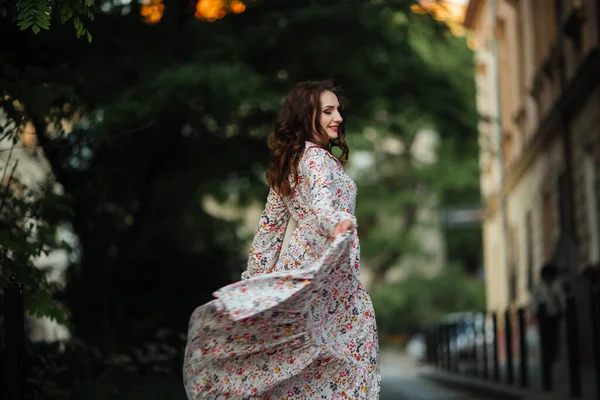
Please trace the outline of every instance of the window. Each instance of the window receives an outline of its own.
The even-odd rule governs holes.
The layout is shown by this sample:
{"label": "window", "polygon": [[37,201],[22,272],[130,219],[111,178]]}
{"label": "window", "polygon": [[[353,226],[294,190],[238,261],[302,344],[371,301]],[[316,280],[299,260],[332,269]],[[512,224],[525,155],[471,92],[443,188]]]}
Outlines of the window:
{"label": "window", "polygon": [[562,24],[562,22],[565,9],[564,4],[564,0],[556,0],[554,1],[555,13],[555,23],[559,28]]}
{"label": "window", "polygon": [[594,262],[599,261],[600,251],[598,217],[598,211],[596,206],[597,202],[597,198],[595,190],[596,172],[593,156],[586,150],[583,162],[584,171],[585,187],[586,209],[588,229],[588,238],[589,242],[588,253],[588,260]]}
{"label": "window", "polygon": [[508,237],[509,244],[508,277],[508,289],[509,303],[512,304],[516,303],[518,296],[519,281],[518,266],[518,242],[516,236],[514,227],[509,228],[509,239]]}
{"label": "window", "polygon": [[557,181],[558,203],[558,214],[559,232],[563,233],[570,234],[570,230],[571,222],[569,216],[569,194],[567,191],[567,177],[564,171],[559,174]]}
{"label": "window", "polygon": [[526,215],[526,242],[527,266],[526,264],[527,272],[526,270],[527,278],[527,287],[528,291],[532,291],[534,280],[534,250],[533,231],[533,227],[532,214],[529,210]]}
{"label": "window", "polygon": [[544,22],[543,3],[548,0],[533,0],[532,4],[533,16],[531,23],[533,24],[534,42],[535,65],[538,67],[542,64],[544,57],[545,50],[545,46],[543,42],[544,30],[545,32]]}
{"label": "window", "polygon": [[516,16],[515,21],[516,25],[517,47],[518,71],[518,82],[519,86],[518,90],[519,96],[519,100],[521,107],[525,102],[528,94],[526,76],[526,58],[524,55],[528,46],[525,45],[526,40],[525,36],[526,32],[524,28],[526,23],[525,16],[526,14],[520,10],[518,4],[515,4],[515,8]]}
{"label": "window", "polygon": [[542,230],[543,252],[544,261],[552,258],[554,248],[555,228],[555,198],[554,191],[548,188],[544,192],[542,198]]}
{"label": "window", "polygon": [[[535,52],[535,58],[536,66],[539,68],[545,60],[551,48],[557,41],[558,26],[557,19],[560,15],[557,11],[558,1],[552,2],[545,0],[533,0],[532,4],[533,18],[531,22],[533,25]],[[562,1],[560,6],[562,10]]]}

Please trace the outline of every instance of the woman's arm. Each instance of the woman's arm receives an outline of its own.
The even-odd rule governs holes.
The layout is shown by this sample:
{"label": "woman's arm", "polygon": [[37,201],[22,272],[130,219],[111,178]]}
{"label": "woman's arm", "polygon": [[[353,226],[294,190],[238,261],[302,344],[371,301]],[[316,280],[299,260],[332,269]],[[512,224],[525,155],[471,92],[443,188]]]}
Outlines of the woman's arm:
{"label": "woman's arm", "polygon": [[351,221],[348,227],[356,228],[356,220],[355,216],[345,211],[340,211],[336,210],[334,205],[336,197],[339,194],[332,183],[332,179],[335,169],[338,168],[337,162],[330,153],[323,149],[316,147],[309,147],[302,159],[300,167],[301,172],[307,181],[309,188],[309,206],[313,212],[317,219],[319,228],[322,234],[331,238],[336,234],[335,229],[341,221]]}
{"label": "woman's arm", "polygon": [[287,227],[290,218],[290,214],[281,197],[277,192],[271,189],[269,193],[265,207],[260,217],[259,224],[250,251],[246,271],[242,273],[242,279],[247,279],[258,274],[265,273],[271,271],[277,262],[280,254],[283,241]]}

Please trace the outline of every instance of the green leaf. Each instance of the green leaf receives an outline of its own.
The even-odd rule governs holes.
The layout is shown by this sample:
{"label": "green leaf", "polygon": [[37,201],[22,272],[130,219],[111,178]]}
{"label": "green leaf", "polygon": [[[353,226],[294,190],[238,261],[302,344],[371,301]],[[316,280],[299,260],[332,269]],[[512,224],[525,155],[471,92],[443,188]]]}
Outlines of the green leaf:
{"label": "green leaf", "polygon": [[38,25],[42,28],[46,30],[49,30],[50,26],[50,21],[48,20],[42,19],[38,21]]}
{"label": "green leaf", "polygon": [[33,21],[30,21],[30,22],[18,24],[18,25],[20,28],[20,30],[25,30],[32,26],[33,25]]}
{"label": "green leaf", "polygon": [[32,30],[34,34],[38,34],[40,31],[40,27],[37,25],[33,25]]}
{"label": "green leaf", "polygon": [[25,23],[34,22],[35,18],[34,19],[34,15],[28,15],[27,17],[23,19],[20,23],[25,24]]}
{"label": "green leaf", "polygon": [[72,252],[73,250],[72,248],[67,242],[63,240],[60,244],[60,248],[61,248],[69,252]]}
{"label": "green leaf", "polygon": [[90,32],[88,31],[87,33],[87,37],[88,43],[91,43],[92,41],[92,36]]}
{"label": "green leaf", "polygon": [[43,2],[39,2],[38,5],[38,9],[39,11],[47,14],[51,14],[51,10],[47,3]]}

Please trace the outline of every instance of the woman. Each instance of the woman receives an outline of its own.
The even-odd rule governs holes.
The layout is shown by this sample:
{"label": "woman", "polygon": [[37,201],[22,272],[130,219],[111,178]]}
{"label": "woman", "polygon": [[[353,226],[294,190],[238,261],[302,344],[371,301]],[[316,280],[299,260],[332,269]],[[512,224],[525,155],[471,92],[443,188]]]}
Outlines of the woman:
{"label": "woman", "polygon": [[[359,279],[360,257],[355,215],[356,185],[341,168],[348,158],[348,147],[344,139],[343,106],[340,93],[334,81],[299,83],[287,96],[269,140],[272,155],[267,175],[270,191],[241,281],[214,292],[216,299],[196,309],[190,321],[184,364],[184,385],[189,399],[378,399],[380,384],[377,332],[372,304]],[[299,224],[291,236],[288,248],[282,253],[282,243],[290,217]],[[342,154],[337,159],[331,152],[332,146],[339,146]]]}
{"label": "woman", "polygon": [[[547,262],[542,267],[540,273],[540,281],[533,289],[532,297],[533,303],[533,312],[537,319],[542,348],[542,356],[545,365],[550,366],[556,362],[558,357],[560,328],[561,322],[565,309],[566,303],[563,292],[562,284],[559,280],[559,267],[553,262]],[[544,373],[552,374],[550,369],[544,369]],[[549,375],[544,378],[550,380],[552,376]]]}

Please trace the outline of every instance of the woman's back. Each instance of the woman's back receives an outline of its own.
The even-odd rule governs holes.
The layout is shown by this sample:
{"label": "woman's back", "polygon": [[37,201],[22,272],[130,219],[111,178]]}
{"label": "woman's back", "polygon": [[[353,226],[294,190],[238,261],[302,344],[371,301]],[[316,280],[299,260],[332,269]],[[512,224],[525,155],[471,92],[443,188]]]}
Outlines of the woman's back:
{"label": "woman's back", "polygon": [[[299,223],[304,219],[326,210],[330,212],[340,211],[350,215],[354,215],[356,196],[356,184],[344,171],[342,166],[330,152],[311,142],[306,142],[306,148],[299,163],[298,176],[298,182],[296,188],[290,197],[284,199],[287,207],[295,221]],[[329,234],[328,229],[322,233]]]}
{"label": "woman's back", "polygon": [[[333,231],[339,222],[346,219],[355,220],[354,214],[356,198],[356,184],[343,170],[342,166],[330,152],[307,140],[303,154],[298,166],[298,180],[290,196],[282,197],[272,189],[269,194],[250,253],[246,272],[242,275],[244,279],[259,274],[286,270],[301,269],[306,262],[311,262],[318,258],[333,238]],[[290,217],[297,223],[297,227],[292,233],[288,248],[280,254],[284,236]]]}
{"label": "woman's back", "polygon": [[[266,179],[271,187],[241,280],[214,291],[214,300],[197,308],[190,319],[183,370],[186,392],[190,400],[231,398],[256,399],[290,398],[306,400],[379,399],[380,382],[377,329],[371,300],[359,279],[360,251],[355,218],[356,185],[341,168],[350,152],[344,138],[343,105],[340,92],[331,81],[299,83],[287,97],[268,140],[272,152]],[[290,218],[299,224],[291,235],[289,246],[282,252],[282,245]],[[339,160],[329,152],[334,146],[341,150]]]}

